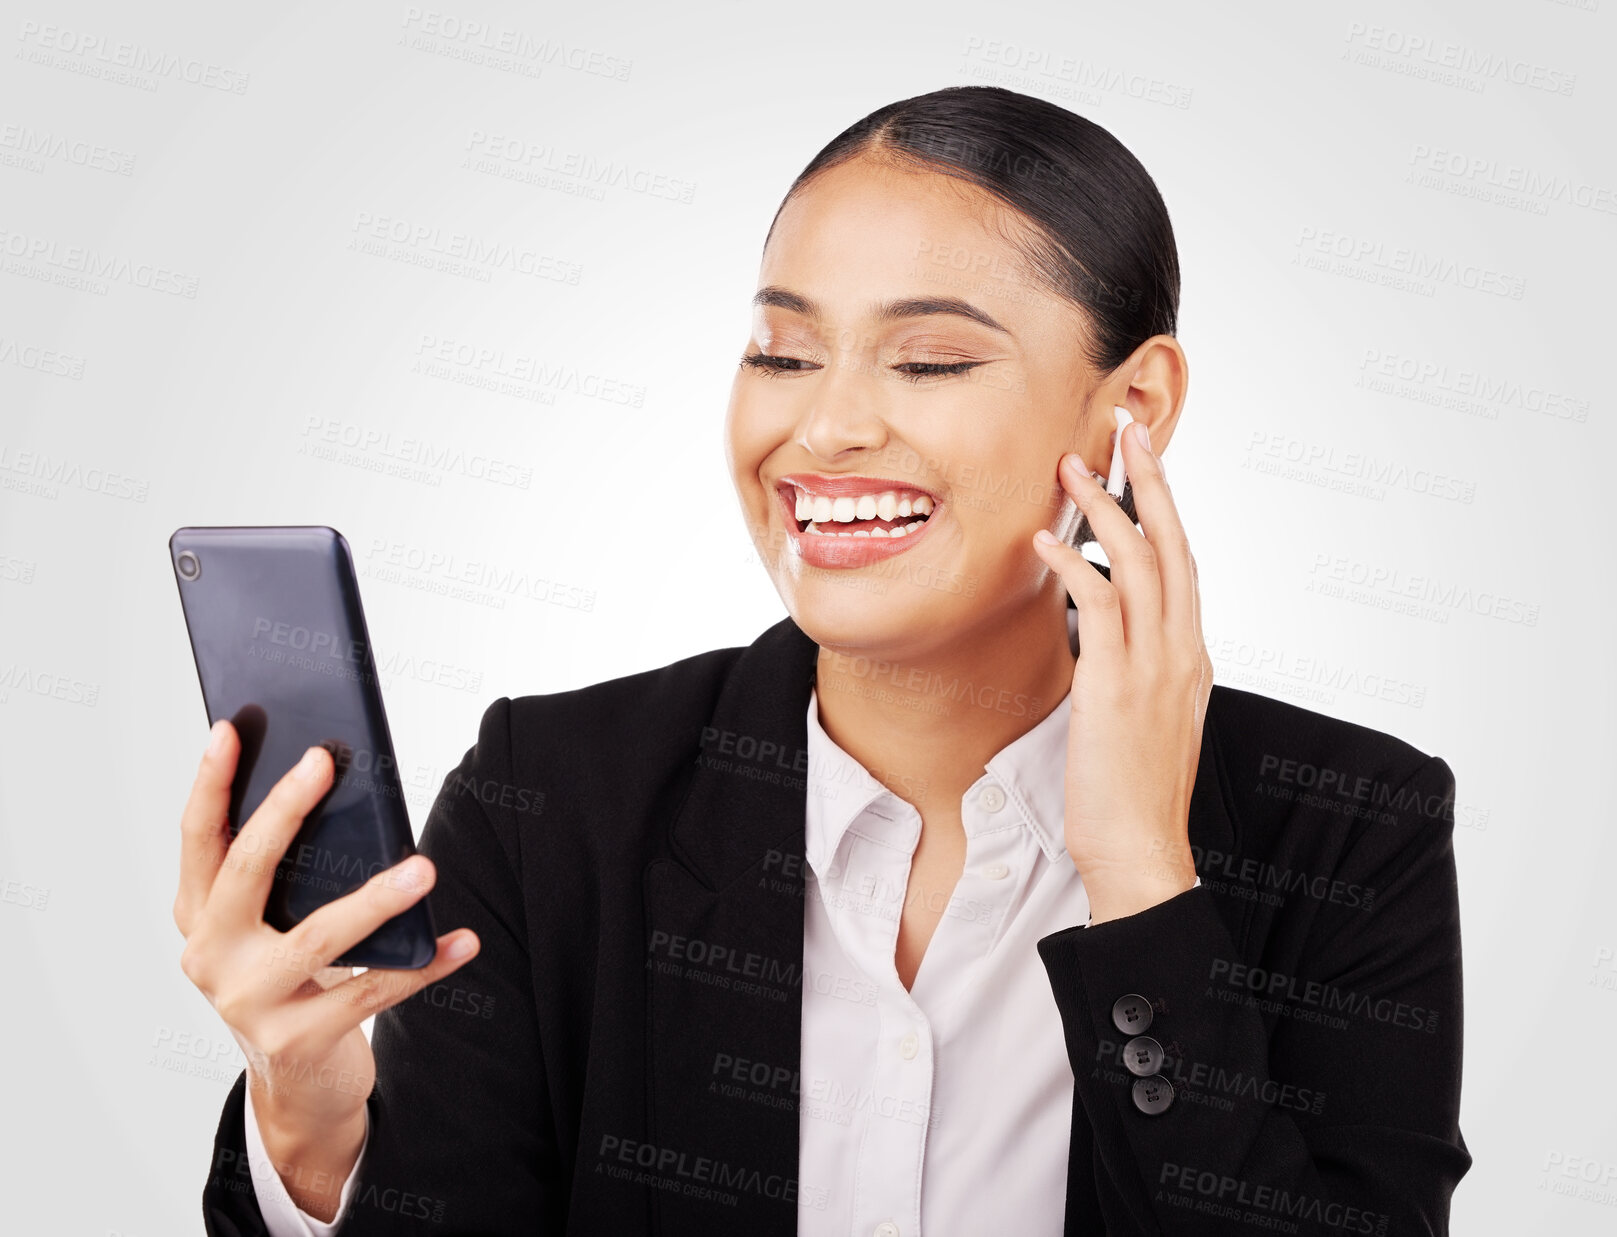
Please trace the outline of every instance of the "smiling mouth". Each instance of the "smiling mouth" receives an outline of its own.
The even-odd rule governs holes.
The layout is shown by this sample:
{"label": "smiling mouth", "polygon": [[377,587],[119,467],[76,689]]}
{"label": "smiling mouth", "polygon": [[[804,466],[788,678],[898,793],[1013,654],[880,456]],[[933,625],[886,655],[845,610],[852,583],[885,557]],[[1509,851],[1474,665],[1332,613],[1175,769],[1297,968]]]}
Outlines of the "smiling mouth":
{"label": "smiling mouth", "polygon": [[870,538],[893,539],[905,537],[919,531],[936,510],[935,501],[928,495],[914,490],[892,489],[855,496],[814,494],[794,484],[788,483],[781,487],[782,496],[788,508],[794,512],[799,533],[805,536],[836,538]]}

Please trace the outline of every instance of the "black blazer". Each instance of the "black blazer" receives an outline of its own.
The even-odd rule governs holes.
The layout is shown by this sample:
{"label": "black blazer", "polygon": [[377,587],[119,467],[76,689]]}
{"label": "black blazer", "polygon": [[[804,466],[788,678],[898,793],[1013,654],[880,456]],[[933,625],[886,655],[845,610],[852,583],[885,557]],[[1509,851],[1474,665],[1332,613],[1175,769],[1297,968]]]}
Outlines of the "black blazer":
{"label": "black blazer", "polygon": [[[745,648],[720,649],[575,691],[497,700],[483,713],[477,742],[442,787],[420,837],[440,876],[431,896],[439,928],[474,927],[482,953],[444,982],[375,1017],[371,1137],[342,1234],[792,1234],[801,1204],[797,1188],[807,706],[818,647],[788,617]],[[1064,1231],[1080,1235],[1279,1231],[1341,1235],[1446,1233],[1450,1193],[1471,1162],[1458,1126],[1462,1009],[1461,956],[1452,833],[1453,777],[1445,762],[1373,730],[1225,686],[1212,688],[1189,823],[1202,885],[1142,913],[1086,929],[1078,924],[1038,941],[1075,1076]],[[208,1233],[264,1234],[245,1156],[243,1072],[225,1102],[203,1200]],[[1154,1116],[1142,1110],[1121,1050],[1148,1013],[1126,996],[1144,996],[1173,1101]]]}

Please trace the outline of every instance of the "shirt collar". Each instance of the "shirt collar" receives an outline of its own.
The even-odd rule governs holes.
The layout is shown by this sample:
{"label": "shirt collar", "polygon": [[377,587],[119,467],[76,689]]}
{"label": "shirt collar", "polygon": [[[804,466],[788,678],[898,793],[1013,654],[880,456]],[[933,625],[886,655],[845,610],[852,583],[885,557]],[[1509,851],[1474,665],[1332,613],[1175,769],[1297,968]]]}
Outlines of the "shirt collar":
{"label": "shirt collar", "polygon": [[[849,828],[867,809],[887,818],[904,803],[831,738],[818,721],[817,690],[811,690],[806,717],[809,766],[806,778],[805,855],[816,876],[822,879]],[[1071,699],[1070,689],[1045,718],[991,757],[984,768],[1006,791],[1008,808],[1012,806],[1051,862],[1068,860],[1064,828],[1066,758]],[[1065,611],[1070,646],[1076,655],[1078,611],[1070,608]]]}

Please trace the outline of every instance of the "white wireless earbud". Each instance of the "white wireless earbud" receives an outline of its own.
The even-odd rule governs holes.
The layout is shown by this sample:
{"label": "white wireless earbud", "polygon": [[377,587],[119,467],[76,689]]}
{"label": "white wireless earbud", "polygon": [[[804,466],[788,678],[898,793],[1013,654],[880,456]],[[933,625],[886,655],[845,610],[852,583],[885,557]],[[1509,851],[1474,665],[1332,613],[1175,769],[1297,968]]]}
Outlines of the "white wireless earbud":
{"label": "white wireless earbud", "polygon": [[1123,494],[1126,477],[1123,461],[1122,440],[1124,431],[1133,422],[1133,418],[1126,408],[1120,405],[1113,408],[1116,425],[1116,436],[1113,446],[1113,452],[1106,486],[1107,492],[1119,500]]}
{"label": "white wireless earbud", "polygon": [[[1124,493],[1126,478],[1122,449],[1122,434],[1134,418],[1125,407],[1118,405],[1113,408],[1116,432],[1109,472],[1107,477],[1091,469],[1091,476],[1104,484],[1108,493],[1121,503]],[[1051,531],[1063,543],[1076,547],[1080,544],[1079,533],[1087,530],[1082,514],[1069,496],[1064,499],[1056,521]]]}

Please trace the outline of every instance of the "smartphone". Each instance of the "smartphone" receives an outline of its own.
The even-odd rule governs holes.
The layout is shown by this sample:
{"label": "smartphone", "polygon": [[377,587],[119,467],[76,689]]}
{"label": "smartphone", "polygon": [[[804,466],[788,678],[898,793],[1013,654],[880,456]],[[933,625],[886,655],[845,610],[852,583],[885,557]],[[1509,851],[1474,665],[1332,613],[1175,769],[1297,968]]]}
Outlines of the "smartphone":
{"label": "smartphone", "polygon": [[[316,909],[360,887],[378,872],[403,860],[415,849],[348,542],[338,531],[324,526],[181,527],[170,537],[169,550],[209,722],[231,719],[240,736],[241,752],[230,795],[229,827],[231,839],[309,746],[322,745],[333,754],[334,784],[311,811],[276,870],[263,919],[286,932]],[[436,937],[427,895],[334,960],[333,965],[418,969],[434,957]]]}

